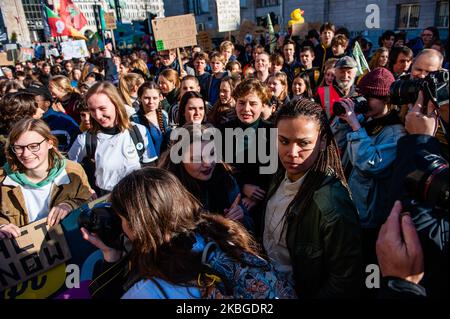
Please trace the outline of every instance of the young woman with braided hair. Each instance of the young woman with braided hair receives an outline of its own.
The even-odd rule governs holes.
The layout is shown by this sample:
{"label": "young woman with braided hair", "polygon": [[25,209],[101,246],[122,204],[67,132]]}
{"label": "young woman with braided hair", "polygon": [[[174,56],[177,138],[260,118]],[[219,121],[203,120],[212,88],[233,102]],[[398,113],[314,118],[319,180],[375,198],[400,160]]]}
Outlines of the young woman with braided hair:
{"label": "young woman with braided hair", "polygon": [[275,121],[278,132],[278,153],[281,164],[268,191],[264,220],[263,244],[268,255],[278,269],[293,280],[299,297],[312,298],[332,298],[357,297],[362,273],[360,231],[359,221],[357,211],[352,201],[342,168],[337,146],[327,120],[326,114],[318,104],[306,99],[289,103],[279,110]]}
{"label": "young woman with braided hair", "polygon": [[145,82],[139,89],[137,93],[140,104],[140,107],[137,113],[130,117],[132,122],[144,125],[148,129],[151,138],[155,147],[155,150],[158,156],[167,148],[170,134],[170,129],[168,121],[168,116],[167,112],[163,110],[160,104],[163,98],[159,86],[154,82]]}

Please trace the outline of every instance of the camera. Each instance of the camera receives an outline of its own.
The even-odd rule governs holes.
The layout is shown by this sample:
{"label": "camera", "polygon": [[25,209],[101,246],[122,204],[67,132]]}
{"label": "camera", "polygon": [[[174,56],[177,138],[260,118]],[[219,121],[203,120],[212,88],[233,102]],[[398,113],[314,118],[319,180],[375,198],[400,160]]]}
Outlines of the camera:
{"label": "camera", "polygon": [[113,248],[120,248],[120,237],[122,233],[121,219],[112,209],[110,203],[99,203],[90,208],[86,205],[81,211],[78,220],[78,224],[80,228],[82,227],[86,228],[89,232],[94,233],[101,239],[106,246]]}
{"label": "camera", "polygon": [[439,208],[448,209],[447,204],[449,197],[448,168],[448,163],[440,156],[422,150],[415,154],[415,162],[417,166],[416,170],[407,175],[405,182],[406,189],[409,197],[413,198],[417,201],[427,203]]}
{"label": "camera", "polygon": [[[369,109],[367,99],[362,96],[359,96],[355,97],[351,97],[349,98],[353,101],[354,105],[353,109],[355,113],[363,114],[367,112]],[[342,115],[346,113],[345,108],[342,104],[342,101],[335,101],[333,105],[333,111],[336,116],[338,116]]]}
{"label": "camera", "polygon": [[403,211],[409,212],[420,235],[431,240],[442,251],[447,244],[449,239],[448,206],[449,195],[448,170],[448,163],[440,156],[423,150],[415,153],[416,170],[407,175],[405,181],[405,185],[407,193],[402,202],[403,206]]}
{"label": "camera", "polygon": [[449,74],[448,70],[441,70],[429,73],[424,79],[400,79],[392,83],[390,90],[390,97],[391,103],[395,105],[414,104],[417,100],[419,91],[424,91],[424,105],[426,105],[430,99],[433,101],[436,107],[438,107],[443,104],[448,103],[449,99],[448,92],[449,78]]}

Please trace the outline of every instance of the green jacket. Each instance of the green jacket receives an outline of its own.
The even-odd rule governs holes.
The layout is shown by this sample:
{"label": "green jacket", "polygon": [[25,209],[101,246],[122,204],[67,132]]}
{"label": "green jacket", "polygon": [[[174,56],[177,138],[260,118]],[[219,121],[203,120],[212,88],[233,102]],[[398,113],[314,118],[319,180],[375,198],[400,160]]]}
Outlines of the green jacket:
{"label": "green jacket", "polygon": [[[357,211],[348,191],[336,177],[327,176],[321,186],[315,193],[308,208],[301,213],[298,209],[300,203],[293,202],[289,207],[286,240],[292,264],[296,290],[300,298],[341,298],[358,297],[363,275],[361,245],[361,233]],[[284,177],[284,173],[274,178],[274,182],[269,190],[268,198],[272,197]]]}

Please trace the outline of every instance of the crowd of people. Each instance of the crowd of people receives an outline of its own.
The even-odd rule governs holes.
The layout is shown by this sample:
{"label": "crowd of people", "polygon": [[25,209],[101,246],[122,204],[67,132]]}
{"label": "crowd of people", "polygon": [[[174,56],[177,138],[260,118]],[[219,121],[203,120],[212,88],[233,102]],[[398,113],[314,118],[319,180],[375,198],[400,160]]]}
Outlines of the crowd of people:
{"label": "crowd of people", "polygon": [[[57,224],[80,205],[106,194],[112,210],[119,218],[129,247],[109,247],[95,234],[81,227],[83,237],[101,250],[104,257],[103,270],[125,271],[128,281],[111,280],[107,290],[93,295],[112,298],[216,298],[225,294],[217,283],[224,281],[223,274],[213,276],[205,268],[204,253],[211,242],[219,247],[215,253],[230,256],[234,263],[245,265],[251,257],[268,261],[282,286],[273,297],[290,298],[345,298],[382,296],[387,298],[446,297],[448,292],[448,210],[435,216],[430,209],[430,224],[447,229],[438,248],[417,226],[416,213],[402,208],[405,198],[411,195],[404,180],[419,167],[414,158],[419,151],[426,151],[448,162],[448,59],[436,28],[425,28],[419,39],[407,40],[404,34],[386,30],[380,38],[379,48],[371,52],[362,36],[351,39],[348,30],[326,23],[317,30],[311,30],[305,39],[289,37],[273,52],[263,43],[236,44],[233,38],[225,39],[215,51],[207,52],[198,46],[183,49],[179,58],[175,49],[156,52],[144,48],[126,52],[116,51],[108,41],[104,51],[85,60],[59,58],[16,63],[13,68],[3,67],[0,82],[0,197],[0,239],[20,236],[20,227],[46,217],[50,227]],[[391,89],[393,82],[425,79],[442,71],[447,99],[433,98],[424,86],[415,85],[414,100],[400,92],[395,100]],[[365,267],[370,264],[379,265],[383,278],[382,288],[374,294],[365,284]],[[351,53],[356,41],[364,48],[370,70],[357,76],[358,65]],[[268,166],[264,157],[252,155],[263,150],[275,152],[278,164],[274,172],[261,173]],[[201,137],[211,132],[220,133],[222,140],[213,147]],[[247,132],[243,141],[225,139],[229,129]],[[176,162],[173,155],[187,138],[187,151],[182,149],[181,160]],[[187,134],[178,134],[180,127]]]}

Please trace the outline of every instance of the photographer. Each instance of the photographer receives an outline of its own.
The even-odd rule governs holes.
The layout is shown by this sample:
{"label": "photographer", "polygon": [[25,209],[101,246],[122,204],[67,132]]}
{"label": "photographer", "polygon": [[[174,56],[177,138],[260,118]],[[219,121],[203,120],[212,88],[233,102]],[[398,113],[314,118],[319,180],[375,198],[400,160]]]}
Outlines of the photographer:
{"label": "photographer", "polygon": [[[351,190],[354,202],[357,208],[363,230],[363,246],[367,263],[373,263],[376,236],[379,228],[384,221],[386,217],[383,213],[387,210],[384,206],[388,195],[386,191],[389,185],[392,172],[392,164],[396,156],[397,140],[406,133],[397,114],[391,107],[389,96],[389,89],[394,80],[393,75],[385,68],[376,68],[361,79],[358,85],[359,92],[368,99],[366,106],[360,102],[356,105],[352,99],[346,99],[342,101],[343,111],[335,106],[335,112],[340,118],[348,123],[352,130],[347,136],[347,154],[353,167],[349,179],[349,186]],[[363,121],[359,122],[355,110],[363,114]]]}
{"label": "photographer", "polygon": [[[93,298],[155,299],[223,298],[227,296],[237,298],[295,298],[294,290],[282,277],[278,276],[271,264],[257,256],[258,250],[256,244],[250,235],[241,224],[217,214],[208,214],[174,175],[163,169],[147,167],[130,173],[115,186],[111,194],[111,209],[107,218],[98,214],[79,224],[83,237],[102,251],[106,270],[89,287]],[[121,258],[122,252],[111,238],[111,232],[120,236],[122,230],[131,242],[132,250],[128,257]],[[258,284],[258,290],[254,289],[254,284]]]}
{"label": "photographer", "polygon": [[[435,157],[440,163],[448,161],[448,147],[437,138],[438,128],[447,128],[449,119],[448,108],[448,96],[446,101],[438,100],[435,105],[431,100],[424,106],[424,94],[421,90],[413,108],[408,112],[405,118],[405,129],[410,134],[401,138],[398,142],[397,158],[394,164],[394,172],[390,191],[391,197],[388,204],[392,204],[397,199],[405,199],[407,196],[417,198],[417,203],[411,213],[422,242],[425,259],[425,274],[423,283],[430,298],[443,298],[449,295],[448,283],[448,202],[448,177],[442,179],[436,184],[437,170],[433,167],[434,163],[430,163]],[[424,176],[415,187],[415,194],[408,190],[405,182],[410,175],[419,173]],[[432,200],[438,196],[445,199],[443,205],[436,205],[436,200]],[[443,133],[445,142],[448,138],[447,134]],[[437,206],[447,207],[442,213],[442,208]],[[448,93],[448,80],[445,89]],[[448,163],[446,163],[447,172],[448,176]],[[424,216],[427,220],[424,225]],[[422,154],[427,154],[425,158]]]}

